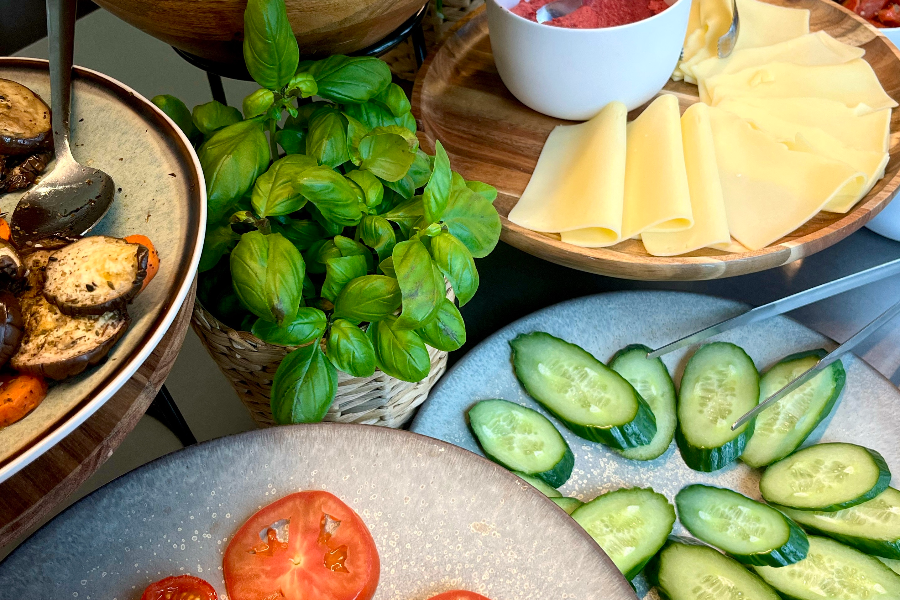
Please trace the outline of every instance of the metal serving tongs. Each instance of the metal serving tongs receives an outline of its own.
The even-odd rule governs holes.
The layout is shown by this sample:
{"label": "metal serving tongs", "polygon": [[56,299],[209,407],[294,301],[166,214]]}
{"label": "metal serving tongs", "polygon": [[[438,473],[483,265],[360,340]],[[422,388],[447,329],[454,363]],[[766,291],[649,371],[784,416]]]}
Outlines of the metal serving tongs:
{"label": "metal serving tongs", "polygon": [[[694,344],[710,337],[737,327],[764,320],[862,286],[900,273],[900,258],[889,262],[798,293],[750,310],[742,314],[711,326],[666,345],[649,353],[647,358],[656,358],[688,345]],[[821,359],[816,365],[800,375],[741,417],[730,428],[736,430],[767,408],[801,386],[855,347],[871,334],[900,313],[900,300],[845,342]]]}

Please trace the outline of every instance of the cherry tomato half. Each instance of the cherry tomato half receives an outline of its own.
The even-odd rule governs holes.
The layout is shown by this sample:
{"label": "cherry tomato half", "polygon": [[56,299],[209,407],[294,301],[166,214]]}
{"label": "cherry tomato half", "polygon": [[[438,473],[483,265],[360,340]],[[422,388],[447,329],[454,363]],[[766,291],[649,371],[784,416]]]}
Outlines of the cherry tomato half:
{"label": "cherry tomato half", "polygon": [[372,600],[380,577],[380,561],[374,541],[366,525],[354,511],[332,494],[321,491],[307,491],[289,495],[263,508],[247,520],[230,541],[224,556],[224,576],[230,600],[265,600],[273,598],[288,600]]}
{"label": "cherry tomato half", "polygon": [[489,599],[477,593],[461,590],[453,590],[435,596],[430,600],[489,600]]}
{"label": "cherry tomato half", "polygon": [[147,587],[140,600],[217,600],[217,595],[213,587],[202,579],[188,575],[181,575],[166,578],[156,582]]}

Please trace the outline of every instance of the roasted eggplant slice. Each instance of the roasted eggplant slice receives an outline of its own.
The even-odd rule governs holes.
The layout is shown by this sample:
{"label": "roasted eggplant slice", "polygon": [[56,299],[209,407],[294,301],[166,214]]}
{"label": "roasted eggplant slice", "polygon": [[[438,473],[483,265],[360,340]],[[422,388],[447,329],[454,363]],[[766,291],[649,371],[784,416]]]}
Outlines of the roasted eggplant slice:
{"label": "roasted eggplant slice", "polygon": [[39,150],[47,150],[52,145],[50,110],[43,100],[26,87],[10,80],[0,79],[0,154],[10,155],[31,154]]}
{"label": "roasted eggplant slice", "polygon": [[[25,189],[35,182],[51,159],[51,154],[47,152],[30,155],[18,164],[9,169],[5,176],[0,179],[0,193],[9,192]],[[11,161],[7,161],[7,166],[11,166]]]}
{"label": "roasted eggplant slice", "polygon": [[10,292],[1,292],[0,297],[0,367],[4,366],[17,351],[22,340],[24,324],[19,302]]}
{"label": "roasted eggplant slice", "polygon": [[25,267],[22,260],[12,245],[0,239],[0,280],[5,279],[10,280],[21,279],[25,274]]}
{"label": "roasted eggplant slice", "polygon": [[149,251],[145,246],[106,236],[92,236],[84,238],[57,251],[49,258],[44,289],[44,296],[65,314],[73,316],[96,315],[122,309],[140,292],[146,273]]}

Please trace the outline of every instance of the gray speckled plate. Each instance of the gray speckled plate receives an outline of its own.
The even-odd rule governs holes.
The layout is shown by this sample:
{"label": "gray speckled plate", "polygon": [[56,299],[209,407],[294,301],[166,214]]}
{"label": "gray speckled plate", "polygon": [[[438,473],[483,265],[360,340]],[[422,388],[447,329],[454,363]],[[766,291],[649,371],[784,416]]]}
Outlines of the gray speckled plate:
{"label": "gray speckled plate", "polygon": [[[161,340],[180,308],[192,284],[202,248],[206,217],[205,187],[200,166],[190,144],[177,127],[150,102],[123,84],[96,72],[76,67],[73,78],[72,149],[75,159],[109,173],[117,188],[115,200],[107,216],[91,233],[122,237],[136,233],[149,236],[161,255],[161,269],[153,281],[128,309],[133,322],[106,362],[52,388],[46,399],[21,421],[0,430],[0,481],[5,480],[71,432],[113,395],[129,379]],[[31,88],[49,104],[51,94],[46,60],[0,57],[0,78],[10,79]],[[0,210],[9,214],[23,192],[0,195]]]}
{"label": "gray speckled plate", "polygon": [[[541,330],[578,344],[606,363],[618,349],[635,342],[657,347],[704,327],[731,317],[745,310],[746,306],[730,300],[682,292],[638,291],[596,295],[562,303],[535,313],[500,330],[466,355],[439,383],[415,419],[412,430],[477,452],[481,452],[465,421],[464,412],[479,399],[502,398],[543,411],[518,384],[511,367],[508,341],[520,333]],[[576,458],[573,476],[559,491],[587,502],[603,492],[630,486],[651,487],[671,499],[687,483],[706,483],[730,488],[759,499],[759,473],[740,463],[710,474],[695,472],[686,467],[673,443],[663,457],[647,462],[627,460],[601,445],[579,439],[550,417],[566,438]],[[862,443],[879,451],[893,468],[900,471],[900,445],[896,444],[900,427],[900,391],[861,359],[851,356],[842,360],[847,371],[847,385],[834,415],[813,432],[807,444],[820,440]],[[761,370],[794,352],[823,347],[832,349],[834,342],[784,316],[722,334],[715,339],[736,343],[745,349]],[[693,347],[662,357],[678,384]],[[657,598],[655,591],[649,591],[641,576],[635,582],[642,598]],[[687,535],[681,524],[676,524],[675,534]]]}
{"label": "gray speckled plate", "polygon": [[320,489],[334,493],[359,513],[372,533],[381,557],[381,580],[374,600],[424,600],[439,592],[462,587],[487,595],[492,600],[635,600],[634,592],[594,542],[561,510],[528,485],[491,462],[448,444],[406,432],[371,426],[324,424],[274,428],[223,438],[171,454],[118,479],[75,505],[34,535],[0,565],[0,600],[75,598],[79,600],[136,600],[147,584],[168,575],[190,573],[209,580],[223,599],[222,555],[233,532],[259,508],[297,490]]}

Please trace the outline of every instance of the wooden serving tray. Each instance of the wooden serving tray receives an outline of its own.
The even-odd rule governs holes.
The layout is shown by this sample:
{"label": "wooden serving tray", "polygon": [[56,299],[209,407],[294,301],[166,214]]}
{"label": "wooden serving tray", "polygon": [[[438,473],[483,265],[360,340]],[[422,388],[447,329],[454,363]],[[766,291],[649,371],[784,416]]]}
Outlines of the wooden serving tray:
{"label": "wooden serving tray", "polygon": [[[534,232],[510,222],[507,217],[527,185],[547,136],[556,125],[567,122],[535,112],[515,99],[502,82],[493,62],[485,10],[481,8],[455,26],[443,44],[426,60],[415,81],[412,103],[424,149],[433,151],[435,138],[440,140],[450,156],[453,167],[467,179],[482,181],[497,187],[499,195],[495,203],[503,224],[502,240],[519,249],[549,261],[580,270],[627,279],[652,280],[703,280],[735,276],[782,266],[831,246],[862,227],[887,205],[900,185],[900,110],[895,110],[891,122],[891,156],[885,176],[853,210],[843,215],[824,212],[773,245],[760,250],[736,254],[707,249],[676,257],[655,257],[648,254],[640,241],[629,240],[608,248],[589,249],[563,243],[558,235]],[[900,100],[900,54],[882,34],[851,12],[829,0],[767,0],[774,4],[811,10],[811,31],[824,30],[840,41],[866,49],[865,59],[871,64],[889,96]],[[699,100],[696,85],[670,81],[664,89],[679,96],[682,110]],[[629,114],[632,120],[644,107]]]}

